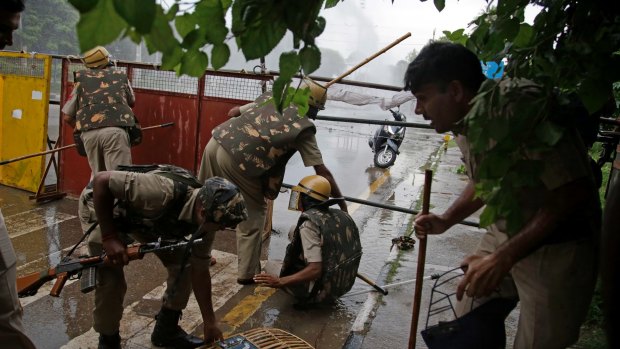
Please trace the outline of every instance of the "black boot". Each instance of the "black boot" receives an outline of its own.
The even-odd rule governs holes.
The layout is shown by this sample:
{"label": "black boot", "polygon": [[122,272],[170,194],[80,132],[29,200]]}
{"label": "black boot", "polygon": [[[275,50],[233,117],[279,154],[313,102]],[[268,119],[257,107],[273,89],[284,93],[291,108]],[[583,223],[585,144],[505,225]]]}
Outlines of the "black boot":
{"label": "black boot", "polygon": [[181,316],[181,311],[176,311],[162,307],[162,309],[156,317],[156,322],[154,330],[151,336],[151,341],[153,345],[161,347],[170,347],[182,349],[189,348],[196,348],[205,344],[202,339],[186,333],[178,324],[178,322]]}
{"label": "black boot", "polygon": [[99,340],[98,349],[121,349],[121,338],[118,331],[115,334],[111,335],[106,335],[100,334],[99,336]]}

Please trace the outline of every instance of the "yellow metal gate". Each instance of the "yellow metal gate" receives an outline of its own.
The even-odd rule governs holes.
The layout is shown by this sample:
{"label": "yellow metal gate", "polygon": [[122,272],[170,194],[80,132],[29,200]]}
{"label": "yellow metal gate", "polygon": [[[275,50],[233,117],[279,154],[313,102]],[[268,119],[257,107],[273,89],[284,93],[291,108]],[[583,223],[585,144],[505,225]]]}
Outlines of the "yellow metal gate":
{"label": "yellow metal gate", "polygon": [[[5,52],[0,52],[0,161],[46,150],[50,77],[52,57],[46,55]],[[0,166],[0,183],[29,191],[36,192],[43,173],[46,157],[40,156]]]}

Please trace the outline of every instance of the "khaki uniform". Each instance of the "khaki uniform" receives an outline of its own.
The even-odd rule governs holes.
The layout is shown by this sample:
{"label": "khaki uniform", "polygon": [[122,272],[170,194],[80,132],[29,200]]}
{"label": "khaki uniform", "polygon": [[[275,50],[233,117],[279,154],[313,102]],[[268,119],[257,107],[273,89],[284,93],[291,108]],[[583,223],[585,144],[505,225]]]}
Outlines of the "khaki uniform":
{"label": "khaki uniform", "polygon": [[19,349],[24,348],[36,348],[26,335],[23,328],[22,319],[23,310],[18,297],[16,285],[16,257],[5,225],[3,216],[0,210],[0,341],[3,347]]}
{"label": "khaki uniform", "polygon": [[120,70],[110,69],[94,69],[76,72],[76,83],[70,98],[63,107],[62,112],[76,121],[76,131],[81,132],[81,137],[93,175],[100,171],[115,170],[118,165],[127,165],[131,164],[130,140],[125,127],[133,126],[135,122],[134,114],[129,106],[134,104],[135,98],[133,91],[125,73]]}
{"label": "khaki uniform", "polygon": [[[241,164],[234,158],[229,149],[227,149],[216,140],[216,134],[214,129],[214,136],[208,143],[204,151],[199,172],[198,179],[202,182],[211,177],[218,176],[228,179],[239,187],[245,201],[248,212],[248,219],[238,224],[237,229],[238,279],[252,279],[254,275],[260,272],[260,256],[262,244],[262,238],[261,233],[264,226],[267,207],[265,199],[265,189],[263,179],[261,174],[248,175],[247,168],[242,168]],[[309,167],[323,164],[323,160],[313,132],[303,132],[286,146],[293,151],[299,151],[305,166]],[[261,108],[269,107],[256,104],[252,106],[244,106],[246,113],[260,113]],[[233,136],[239,134],[239,138],[243,137],[240,132],[235,130],[229,130]]]}
{"label": "khaki uniform", "polygon": [[[591,200],[582,204],[578,211],[571,215],[571,221],[560,222],[554,232],[544,241],[540,247],[514,265],[507,280],[502,283],[496,295],[507,298],[514,297],[516,291],[520,302],[520,315],[518,329],[514,344],[514,348],[565,348],[577,341],[581,324],[585,318],[594,289],[597,272],[597,242],[600,223],[600,211],[597,192],[593,183]],[[532,156],[542,156],[544,167],[539,186],[522,191],[518,196],[525,223],[532,217],[552,190],[584,177],[593,177],[587,156],[579,137],[574,130],[567,130],[565,137],[555,145],[553,150],[546,154],[536,154]],[[492,253],[511,237],[505,233],[505,221],[498,221],[490,227],[483,237],[475,254],[484,256]],[[473,180],[480,160],[471,155],[467,138],[458,134],[456,141],[462,151],[469,176]],[[471,299],[466,299],[457,307],[461,315],[471,307]],[[476,305],[484,302],[476,299]]]}
{"label": "khaki uniform", "polygon": [[[156,174],[147,174],[119,171],[111,173],[109,187],[115,197],[119,197],[134,211],[138,211],[145,217],[155,218],[161,215],[168,204],[174,197],[174,184],[172,180]],[[118,330],[123,311],[123,300],[127,288],[122,267],[103,266],[97,269],[97,281],[98,285],[95,291],[94,328],[99,334],[111,335]],[[174,284],[180,269],[180,262],[185,250],[181,248],[171,252],[156,253],[168,271],[167,288],[164,297],[164,307],[174,310],[181,310],[186,307],[191,291],[191,268],[209,268],[210,254],[215,233],[209,233],[203,238],[204,242],[193,246],[189,265],[182,274],[173,297],[169,296],[170,287]],[[87,188],[82,193],[79,204],[79,214],[83,230],[86,231],[96,220],[92,198],[92,190]],[[196,201],[199,189],[188,188],[185,202],[178,219],[193,224],[193,208]],[[89,252],[94,255],[102,253],[101,231],[97,226],[88,239]],[[142,243],[157,241],[158,237],[147,233],[129,232],[130,237]],[[195,231],[187,231],[188,235]]]}
{"label": "khaki uniform", "polygon": [[292,275],[304,269],[311,262],[322,262],[322,273],[320,279],[288,287],[284,290],[295,296],[300,303],[314,303],[326,301],[333,301],[350,290],[355,280],[362,252],[358,229],[350,215],[344,211],[333,209],[322,210],[313,208],[303,212],[294,230],[288,234],[290,242],[286,250],[280,277]]}

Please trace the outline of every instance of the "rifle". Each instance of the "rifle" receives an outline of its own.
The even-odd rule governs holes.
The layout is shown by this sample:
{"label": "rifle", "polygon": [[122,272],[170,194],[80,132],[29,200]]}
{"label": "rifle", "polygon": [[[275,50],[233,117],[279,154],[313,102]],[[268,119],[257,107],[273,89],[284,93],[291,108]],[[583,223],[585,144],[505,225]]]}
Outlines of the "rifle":
{"label": "rifle", "polygon": [[[17,288],[19,297],[26,297],[35,295],[41,286],[50,281],[56,279],[55,283],[50,292],[50,296],[58,297],[67,280],[71,278],[80,279],[81,283],[81,292],[87,293],[93,290],[96,286],[96,270],[99,265],[111,265],[106,255],[103,254],[98,256],[72,257],[66,257],[57,265],[53,268],[46,269],[40,272],[36,272],[17,278]],[[160,241],[127,246],[127,252],[130,261],[135,260],[142,259],[146,253],[150,253],[164,251],[169,251],[186,246],[190,243],[186,241],[177,242],[163,241]],[[192,243],[200,243],[204,239],[196,239]]]}

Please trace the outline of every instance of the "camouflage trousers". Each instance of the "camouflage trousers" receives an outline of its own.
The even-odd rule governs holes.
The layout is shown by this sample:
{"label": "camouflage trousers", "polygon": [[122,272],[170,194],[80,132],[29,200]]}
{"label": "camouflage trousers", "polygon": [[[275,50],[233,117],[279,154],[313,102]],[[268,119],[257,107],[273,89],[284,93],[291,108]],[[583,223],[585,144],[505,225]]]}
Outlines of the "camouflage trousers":
{"label": "camouflage trousers", "polygon": [[201,182],[213,176],[218,176],[228,179],[239,187],[245,201],[248,212],[248,219],[238,224],[236,230],[237,239],[238,273],[238,279],[250,279],[256,274],[260,272],[260,257],[262,245],[262,234],[267,208],[260,179],[248,177],[241,171],[226,151],[215,139],[211,138],[204,151],[198,177]]}

